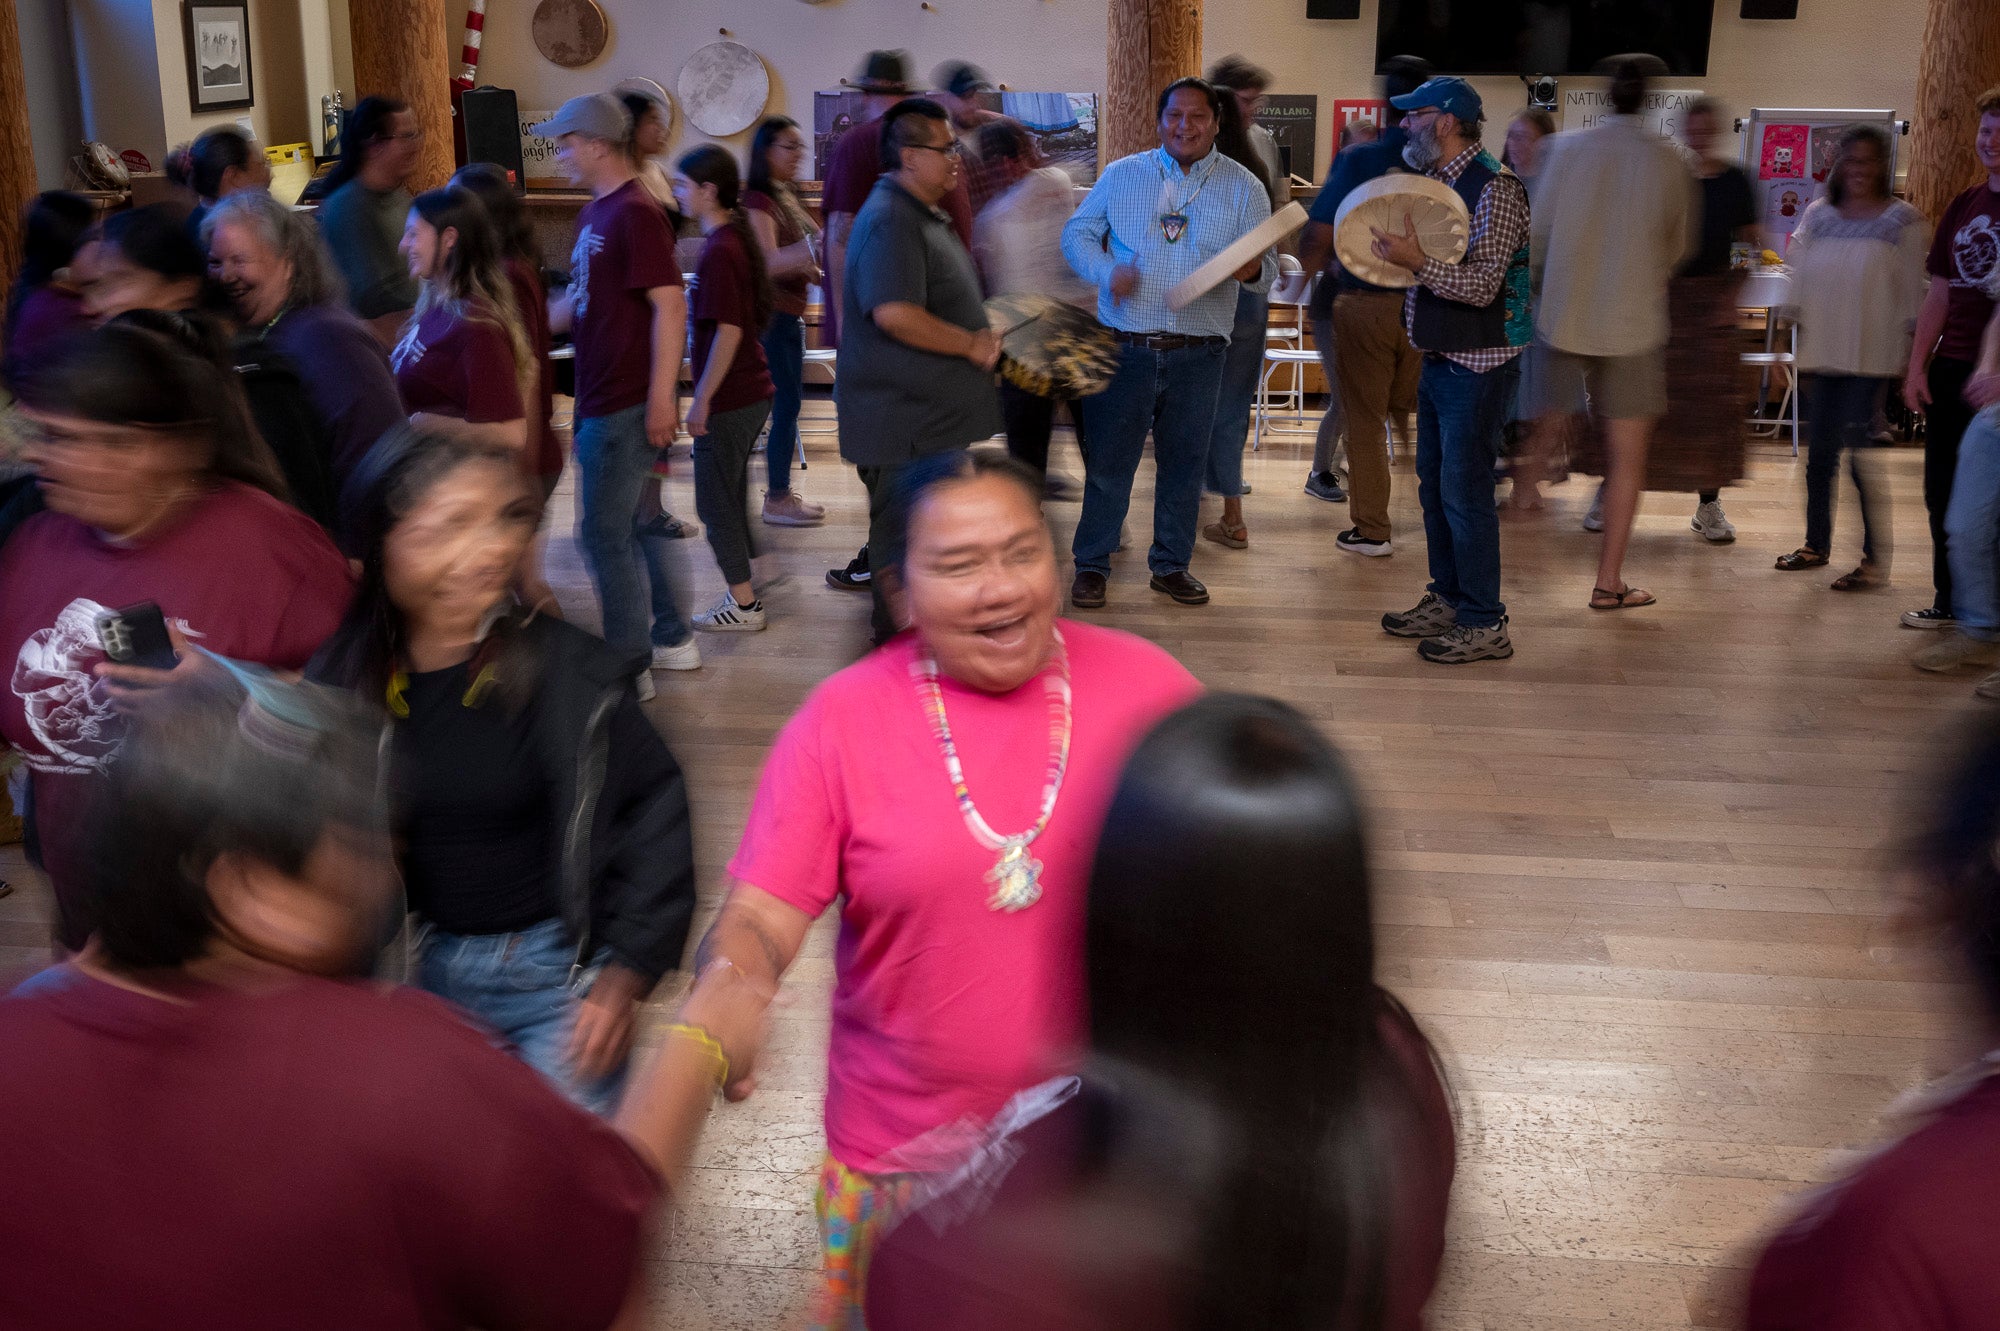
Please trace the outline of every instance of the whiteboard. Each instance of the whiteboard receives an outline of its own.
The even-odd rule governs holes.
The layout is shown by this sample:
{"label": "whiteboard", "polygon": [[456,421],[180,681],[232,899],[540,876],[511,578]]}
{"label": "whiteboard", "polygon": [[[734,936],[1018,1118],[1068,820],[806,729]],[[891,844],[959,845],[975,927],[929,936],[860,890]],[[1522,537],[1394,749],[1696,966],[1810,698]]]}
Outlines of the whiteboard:
{"label": "whiteboard", "polygon": [[1896,119],[1894,109],[1788,108],[1755,108],[1747,119],[1736,122],[1741,134],[1743,169],[1749,178],[1766,238],[1783,254],[1808,205],[1824,191],[1826,172],[1841,133],[1850,125],[1869,122],[1878,125],[1889,136],[1891,180],[1895,177],[1901,137],[1908,132],[1908,122]]}

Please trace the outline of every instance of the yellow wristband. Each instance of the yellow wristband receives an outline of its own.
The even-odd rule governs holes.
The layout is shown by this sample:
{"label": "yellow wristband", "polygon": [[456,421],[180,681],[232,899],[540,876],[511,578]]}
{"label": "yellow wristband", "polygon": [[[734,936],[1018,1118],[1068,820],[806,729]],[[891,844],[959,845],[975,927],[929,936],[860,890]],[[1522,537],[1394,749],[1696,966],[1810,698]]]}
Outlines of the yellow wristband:
{"label": "yellow wristband", "polygon": [[711,1033],[701,1026],[687,1023],[675,1023],[668,1027],[668,1035],[681,1035],[697,1043],[714,1059],[717,1066],[716,1075],[716,1086],[721,1087],[726,1086],[729,1080],[730,1063],[721,1043]]}

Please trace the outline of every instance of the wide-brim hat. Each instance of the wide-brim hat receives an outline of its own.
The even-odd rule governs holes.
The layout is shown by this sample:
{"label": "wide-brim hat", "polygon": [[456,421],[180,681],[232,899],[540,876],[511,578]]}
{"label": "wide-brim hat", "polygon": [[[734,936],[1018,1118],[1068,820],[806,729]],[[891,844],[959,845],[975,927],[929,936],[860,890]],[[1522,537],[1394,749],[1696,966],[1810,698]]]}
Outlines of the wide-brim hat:
{"label": "wide-brim hat", "polygon": [[913,84],[912,59],[909,53],[903,50],[878,50],[869,52],[855,78],[842,80],[842,86],[870,93],[908,96],[917,91]]}

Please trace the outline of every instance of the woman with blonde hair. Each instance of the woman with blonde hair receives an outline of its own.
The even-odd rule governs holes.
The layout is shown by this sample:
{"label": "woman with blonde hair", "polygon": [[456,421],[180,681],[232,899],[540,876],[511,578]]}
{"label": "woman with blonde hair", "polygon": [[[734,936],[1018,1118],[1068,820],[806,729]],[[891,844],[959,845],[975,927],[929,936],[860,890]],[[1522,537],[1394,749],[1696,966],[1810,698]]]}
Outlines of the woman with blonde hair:
{"label": "woman with blonde hair", "polygon": [[533,472],[525,407],[535,381],[534,359],[490,217],[476,195],[462,187],[452,186],[420,194],[412,203],[400,247],[413,277],[422,283],[417,304],[391,356],[399,390],[414,422],[431,432],[504,446],[521,459],[524,472]]}

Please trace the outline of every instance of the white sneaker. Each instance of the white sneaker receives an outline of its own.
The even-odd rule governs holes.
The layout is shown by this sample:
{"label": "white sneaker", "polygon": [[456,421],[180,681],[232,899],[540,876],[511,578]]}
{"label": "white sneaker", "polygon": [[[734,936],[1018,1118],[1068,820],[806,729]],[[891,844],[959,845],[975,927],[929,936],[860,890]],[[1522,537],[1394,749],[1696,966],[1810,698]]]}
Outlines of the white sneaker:
{"label": "white sneaker", "polygon": [[[651,670],[690,671],[698,669],[702,664],[698,644],[692,634],[685,642],[674,646],[652,648]],[[650,679],[645,682],[650,686]]]}
{"label": "white sneaker", "polygon": [[656,697],[656,688],[648,672],[642,672],[633,679],[638,699],[642,702],[651,701]]}
{"label": "white sneaker", "polygon": [[695,615],[692,622],[696,630],[712,632],[751,632],[763,630],[766,626],[766,615],[761,600],[754,600],[748,607],[739,605],[732,594],[726,591],[712,607]]}
{"label": "white sneaker", "polygon": [[1604,530],[1604,518],[1603,513],[1604,505],[1603,488],[1601,484],[1595,495],[1590,510],[1581,523],[1584,531],[1596,533]]}
{"label": "white sneaker", "polygon": [[1700,503],[1690,525],[1694,532],[1713,543],[1730,543],[1736,539],[1736,529],[1726,516],[1718,500]]}

